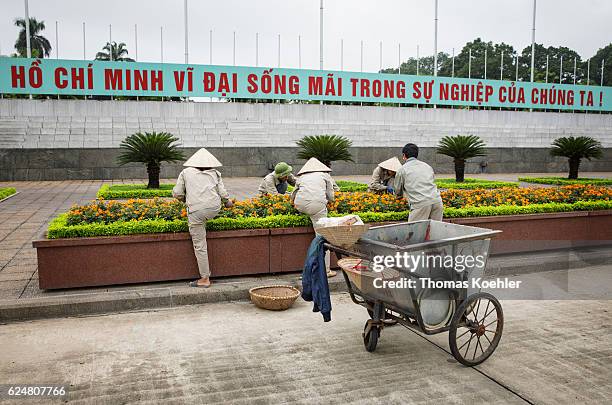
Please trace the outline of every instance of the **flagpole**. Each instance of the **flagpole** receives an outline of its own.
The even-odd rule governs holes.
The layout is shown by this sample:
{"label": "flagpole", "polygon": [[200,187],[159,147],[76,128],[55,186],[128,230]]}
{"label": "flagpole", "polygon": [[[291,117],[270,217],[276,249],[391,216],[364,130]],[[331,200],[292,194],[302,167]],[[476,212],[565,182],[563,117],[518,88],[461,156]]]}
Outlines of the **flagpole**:
{"label": "flagpole", "polygon": [[82,23],[83,33],[83,60],[87,59],[86,58],[86,23],[84,22]]}
{"label": "flagpole", "polygon": [[31,50],[30,26],[29,21],[30,21],[29,14],[29,9],[28,0],[24,0],[25,14],[25,21],[26,45],[26,54],[27,58],[31,58],[32,57]]}
{"label": "flagpole", "polygon": [[135,46],[135,60],[138,61],[138,39],[137,28],[137,24],[135,24],[134,27]]}
{"label": "flagpole", "polygon": [[59,47],[58,42],[59,44],[58,35],[58,21],[55,21],[55,36],[56,54],[56,59],[59,59]]}
{"label": "flagpole", "polygon": [[[32,57],[31,53],[30,30],[30,26],[29,21],[30,23],[29,15],[28,0],[24,0],[25,15],[25,19],[24,23],[25,23],[26,45],[26,54],[27,58],[31,58]],[[30,94],[28,99],[32,99],[32,95]]]}
{"label": "flagpole", "polygon": [[532,30],[531,63],[531,68],[530,81],[534,83],[534,76],[535,54],[535,46],[536,14],[536,0],[533,0],[533,19]]}
{"label": "flagpole", "polygon": [[434,34],[434,69],[433,67],[434,72],[434,76],[437,76],[438,64],[437,44],[438,38],[438,0],[435,0],[435,10],[434,27],[435,25]]}
{"label": "flagpole", "polygon": [[[324,7],[323,0],[320,0],[320,33],[319,31],[320,37],[320,60],[319,69],[323,71],[323,47],[324,42],[323,37],[324,33],[323,28],[323,19]],[[322,105],[322,100],[321,103]]]}
{"label": "flagpole", "polygon": [[417,43],[416,56],[416,74],[418,77],[419,73],[419,46]]}
{"label": "flagpole", "polygon": [[184,53],[185,57],[185,64],[189,63],[188,62],[188,1],[184,0],[184,45],[185,49]]}
{"label": "flagpole", "polygon": [[113,61],[112,48],[112,24],[109,24],[109,60],[112,61]]}

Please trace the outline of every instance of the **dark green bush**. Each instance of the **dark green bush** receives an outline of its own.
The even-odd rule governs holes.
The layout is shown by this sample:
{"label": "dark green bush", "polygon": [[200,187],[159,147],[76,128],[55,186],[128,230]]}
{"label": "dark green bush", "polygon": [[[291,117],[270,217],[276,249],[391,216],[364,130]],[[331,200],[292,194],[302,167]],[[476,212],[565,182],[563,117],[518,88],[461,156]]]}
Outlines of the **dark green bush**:
{"label": "dark green bush", "polygon": [[10,187],[8,188],[0,188],[0,200],[1,200],[10,196],[16,193],[16,189],[14,188],[10,188]]}
{"label": "dark green bush", "polygon": [[596,185],[612,185],[612,179],[598,178],[585,178],[571,179],[559,177],[519,177],[518,180],[523,182],[540,184],[559,185],[585,184]]}

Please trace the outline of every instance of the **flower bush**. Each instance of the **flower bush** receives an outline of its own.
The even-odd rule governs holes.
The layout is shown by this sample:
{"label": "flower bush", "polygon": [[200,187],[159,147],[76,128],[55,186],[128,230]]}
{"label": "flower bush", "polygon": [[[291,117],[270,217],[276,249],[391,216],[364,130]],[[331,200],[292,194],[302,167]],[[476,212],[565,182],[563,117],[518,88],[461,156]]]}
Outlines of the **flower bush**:
{"label": "flower bush", "polygon": [[409,209],[407,201],[405,199],[397,197],[391,194],[379,194],[367,192],[341,192],[336,194],[335,201],[328,204],[328,210],[344,214],[360,212],[394,212],[405,211]]}
{"label": "flower bush", "polygon": [[157,198],[155,199],[131,199],[125,202],[114,200],[96,200],[87,205],[79,206],[74,206],[67,212],[66,225],[76,225],[86,223],[101,223],[106,224],[114,222],[140,221],[149,220],[174,220],[186,218],[187,212],[184,204],[177,200],[165,200]]}
{"label": "flower bush", "polygon": [[443,201],[445,207],[464,208],[464,207],[510,205],[519,206],[523,206],[532,204],[555,203],[574,203],[578,201],[608,201],[612,199],[612,189],[608,187],[576,184],[567,186],[550,188],[507,188],[484,190],[447,190],[441,193]]}

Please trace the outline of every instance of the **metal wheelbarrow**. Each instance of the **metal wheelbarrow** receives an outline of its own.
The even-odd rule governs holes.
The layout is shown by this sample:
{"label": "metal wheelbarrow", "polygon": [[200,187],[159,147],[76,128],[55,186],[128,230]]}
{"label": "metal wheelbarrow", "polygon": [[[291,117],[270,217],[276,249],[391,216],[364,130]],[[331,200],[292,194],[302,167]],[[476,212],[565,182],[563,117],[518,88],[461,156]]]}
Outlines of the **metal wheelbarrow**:
{"label": "metal wheelbarrow", "polygon": [[[363,339],[366,350],[371,352],[375,350],[383,327],[397,323],[428,335],[449,331],[450,349],[455,359],[466,366],[474,366],[483,362],[494,352],[500,341],[503,329],[503,311],[500,303],[493,295],[480,291],[477,281],[483,276],[491,238],[500,231],[429,220],[372,227],[351,247],[342,247],[327,243],[325,247],[336,253],[352,301],[366,308],[371,317],[364,326]],[[379,257],[394,257],[393,265],[387,266]],[[479,263],[466,266],[466,257],[470,257]]]}

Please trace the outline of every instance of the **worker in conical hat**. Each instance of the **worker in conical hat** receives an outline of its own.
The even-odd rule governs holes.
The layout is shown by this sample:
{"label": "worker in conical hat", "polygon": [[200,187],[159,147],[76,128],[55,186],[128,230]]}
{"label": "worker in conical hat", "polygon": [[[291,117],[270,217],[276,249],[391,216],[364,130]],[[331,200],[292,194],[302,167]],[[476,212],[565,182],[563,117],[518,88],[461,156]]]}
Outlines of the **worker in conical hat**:
{"label": "worker in conical hat", "polygon": [[372,174],[371,180],[368,186],[368,191],[379,193],[394,193],[394,181],[396,172],[403,166],[397,157],[393,157],[378,164]]}
{"label": "worker in conical hat", "polygon": [[214,218],[219,212],[223,205],[230,208],[233,204],[223,183],[220,172],[214,169],[223,165],[205,148],[201,148],[183,164],[186,168],[182,170],[172,191],[174,197],[186,203],[189,229],[191,236],[201,278],[189,284],[194,287],[209,287],[211,283],[209,278],[211,273],[209,263],[206,236],[206,221]]}
{"label": "worker in conical hat", "polygon": [[[329,174],[332,170],[317,159],[313,157],[308,160],[298,173],[295,188],[292,194],[292,201],[296,209],[300,212],[309,216],[316,233],[319,226],[318,220],[327,217],[327,203],[334,201],[335,197],[334,193],[340,190]],[[326,263],[327,273],[329,277],[333,276],[337,274],[329,269],[329,251],[326,256]]]}
{"label": "worker in conical hat", "polygon": [[291,166],[284,162],[279,162],[275,167],[274,171],[265,176],[260,185],[258,191],[261,194],[275,195],[276,194],[285,194],[289,185],[295,186],[296,180],[292,173],[293,170]]}

